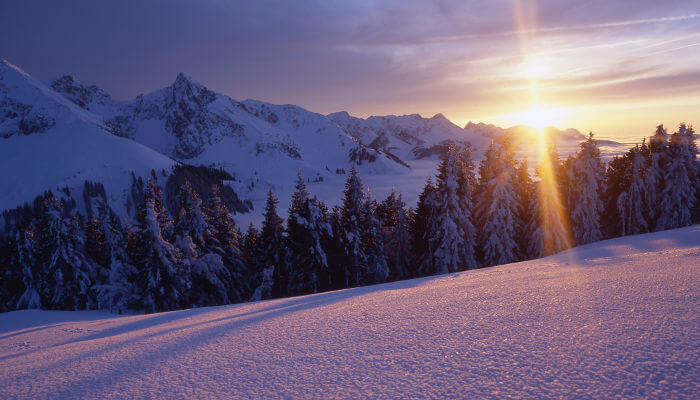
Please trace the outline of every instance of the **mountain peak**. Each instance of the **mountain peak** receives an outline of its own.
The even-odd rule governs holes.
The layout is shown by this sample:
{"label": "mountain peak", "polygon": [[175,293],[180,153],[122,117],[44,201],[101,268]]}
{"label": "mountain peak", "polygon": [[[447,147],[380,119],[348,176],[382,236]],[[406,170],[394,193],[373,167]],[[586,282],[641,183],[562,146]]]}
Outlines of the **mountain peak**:
{"label": "mountain peak", "polygon": [[197,99],[197,103],[206,104],[214,100],[216,96],[216,94],[188,75],[182,72],[180,72],[177,76],[174,82],[170,87],[176,99],[182,100],[187,99]]}
{"label": "mountain peak", "polygon": [[66,85],[70,85],[79,84],[81,83],[72,76],[73,75],[68,75],[66,74],[54,79],[51,81],[51,85],[57,84]]}
{"label": "mountain peak", "polygon": [[174,86],[181,86],[185,85],[199,87],[204,87],[200,83],[187,74],[183,72],[179,72],[177,76],[173,85]]}
{"label": "mountain peak", "polygon": [[431,117],[430,120],[441,123],[451,123],[449,124],[453,123],[448,119],[441,113],[438,113]]}
{"label": "mountain peak", "polygon": [[90,110],[97,104],[102,103],[104,104],[112,101],[110,96],[106,92],[96,85],[85,85],[71,75],[65,74],[53,80],[48,84],[52,89],[61,94],[66,98],[83,109]]}

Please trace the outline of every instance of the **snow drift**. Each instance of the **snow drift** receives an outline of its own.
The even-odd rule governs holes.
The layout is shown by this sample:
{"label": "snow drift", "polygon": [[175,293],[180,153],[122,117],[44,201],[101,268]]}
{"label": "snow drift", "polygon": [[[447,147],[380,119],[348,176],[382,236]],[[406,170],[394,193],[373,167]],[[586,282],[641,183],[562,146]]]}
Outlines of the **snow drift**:
{"label": "snow drift", "polygon": [[119,316],[95,312],[16,311],[0,315],[0,398],[168,398],[181,397],[254,398],[552,398],[699,398],[700,325],[697,311],[700,304],[700,225],[676,230],[614,239],[575,248],[551,257],[478,270],[293,298],[147,315]]}

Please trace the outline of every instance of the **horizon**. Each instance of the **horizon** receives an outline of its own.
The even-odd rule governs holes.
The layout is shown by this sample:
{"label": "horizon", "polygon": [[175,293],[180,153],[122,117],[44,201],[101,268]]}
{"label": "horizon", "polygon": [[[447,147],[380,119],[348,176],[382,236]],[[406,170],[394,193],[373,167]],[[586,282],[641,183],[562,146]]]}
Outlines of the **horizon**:
{"label": "horizon", "polygon": [[272,1],[254,4],[207,1],[192,5],[182,2],[119,3],[66,2],[10,3],[0,19],[0,55],[35,77],[49,79],[68,74],[85,83],[97,85],[120,101],[170,85],[177,72],[184,72],[207,87],[235,99],[255,99],[276,104],[294,104],[323,115],[343,110],[362,119],[372,115],[443,115],[461,128],[470,120],[507,128],[516,125],[592,131],[598,137],[636,141],[652,134],[656,125],[663,124],[671,131],[681,123],[696,124],[700,115],[700,57],[691,50],[700,44],[700,35],[695,28],[700,18],[700,8],[693,2],[604,2],[592,1],[570,5],[553,2],[516,1],[477,6],[470,2],[409,2],[289,3]]}
{"label": "horizon", "polygon": [[[499,125],[492,122],[469,120],[464,123],[450,119],[443,114],[439,112],[433,115],[425,115],[418,112],[414,113],[385,114],[381,115],[376,114],[364,116],[355,115],[346,110],[339,110],[328,113],[318,113],[327,116],[336,113],[346,113],[352,117],[363,119],[365,120],[371,117],[404,117],[416,115],[424,119],[430,119],[441,116],[459,128],[465,129],[469,124],[490,126],[507,131],[519,128],[531,129],[542,133],[552,129],[564,132],[572,130],[584,135],[588,133],[574,127],[568,126],[559,126],[551,124],[538,124],[525,118],[511,125]],[[171,83],[163,87],[147,92],[139,92],[136,96],[129,98],[117,98],[100,86],[90,82],[84,82],[79,77],[69,73],[61,74],[50,78],[38,77],[34,77],[43,83],[50,82],[65,77],[69,77],[82,85],[91,86],[96,86],[107,93],[111,97],[120,102],[133,100],[139,96],[148,95],[168,87],[174,83],[179,75],[183,75],[194,82],[200,84],[216,93],[225,95],[237,101],[262,101],[254,98],[236,99],[218,91],[214,88],[202,84],[199,79],[183,71],[179,71]],[[633,136],[626,137],[622,136],[602,136],[594,133],[596,139],[603,140],[611,140],[616,141],[620,144],[633,144],[645,138],[652,136],[652,134],[643,134],[639,137]],[[0,60],[23,73],[33,76],[19,66],[4,58],[0,58]],[[660,123],[671,133],[675,128],[666,124]],[[299,106],[291,103],[283,103],[274,105],[286,105]],[[315,110],[307,109],[307,111],[316,112]],[[692,127],[692,124],[687,124]]]}

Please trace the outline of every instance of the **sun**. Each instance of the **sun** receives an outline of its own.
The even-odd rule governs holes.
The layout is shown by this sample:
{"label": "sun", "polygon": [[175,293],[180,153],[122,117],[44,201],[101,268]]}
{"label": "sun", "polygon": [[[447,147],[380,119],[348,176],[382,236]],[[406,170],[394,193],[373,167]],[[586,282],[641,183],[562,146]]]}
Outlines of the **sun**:
{"label": "sun", "polygon": [[559,118],[567,113],[561,109],[539,106],[533,106],[532,108],[514,113],[508,115],[508,119],[519,125],[526,125],[541,130],[546,127],[555,125],[558,122]]}

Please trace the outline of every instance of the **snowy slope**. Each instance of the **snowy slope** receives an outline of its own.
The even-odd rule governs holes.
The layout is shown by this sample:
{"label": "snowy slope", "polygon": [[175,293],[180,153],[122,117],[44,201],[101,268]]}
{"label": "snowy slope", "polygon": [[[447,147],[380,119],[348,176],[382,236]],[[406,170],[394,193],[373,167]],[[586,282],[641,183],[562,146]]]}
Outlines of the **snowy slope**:
{"label": "snowy slope", "polygon": [[[85,180],[103,182],[110,198],[121,199],[131,183],[131,172],[145,176],[152,170],[170,169],[174,161],[163,155],[131,140],[118,137],[105,130],[100,117],[75,105],[45,85],[4,60],[0,60],[0,171],[0,210],[14,207],[32,199],[46,190],[68,187],[72,189],[81,188]],[[119,206],[124,202],[114,202]]]}
{"label": "snowy slope", "polygon": [[572,249],[554,257],[472,271],[294,298],[149,315],[118,316],[95,312],[22,311],[0,314],[0,398],[422,398],[651,398],[700,399],[700,320],[698,316],[700,285],[700,225],[677,230],[616,239]]}
{"label": "snowy slope", "polygon": [[324,115],[314,113],[294,105],[277,105],[251,100],[240,102],[208,89],[182,72],[176,78],[172,85],[129,101],[116,101],[98,87],[84,85],[69,75],[50,81],[51,87],[76,105],[100,116],[102,123],[115,135],[127,137],[165,155],[192,165],[205,165],[223,168],[236,178],[235,190],[242,197],[253,201],[256,210],[262,210],[267,190],[272,186],[282,201],[282,209],[286,208],[298,170],[302,170],[304,176],[317,183],[315,193],[319,193],[324,200],[334,200],[340,197],[346,173],[355,163],[363,175],[395,176],[410,173],[410,168],[400,160],[381,151],[364,146]]}

